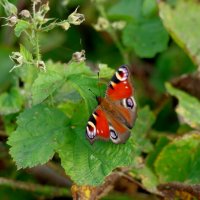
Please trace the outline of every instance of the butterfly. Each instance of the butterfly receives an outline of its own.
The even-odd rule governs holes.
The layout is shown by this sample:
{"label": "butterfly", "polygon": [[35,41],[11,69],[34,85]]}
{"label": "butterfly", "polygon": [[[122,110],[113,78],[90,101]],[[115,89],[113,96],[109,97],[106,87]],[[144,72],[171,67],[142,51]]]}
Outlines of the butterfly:
{"label": "butterfly", "polygon": [[110,81],[106,91],[105,97],[96,97],[98,104],[95,110],[90,117],[87,124],[86,129],[86,136],[91,144],[98,139],[107,140],[111,139],[112,142],[117,144],[120,143],[125,143],[130,136],[130,130],[133,126],[136,119],[137,113],[137,107],[136,102],[134,98],[134,88],[131,82],[131,76],[130,71],[126,65],[121,65],[118,69],[113,76]]}

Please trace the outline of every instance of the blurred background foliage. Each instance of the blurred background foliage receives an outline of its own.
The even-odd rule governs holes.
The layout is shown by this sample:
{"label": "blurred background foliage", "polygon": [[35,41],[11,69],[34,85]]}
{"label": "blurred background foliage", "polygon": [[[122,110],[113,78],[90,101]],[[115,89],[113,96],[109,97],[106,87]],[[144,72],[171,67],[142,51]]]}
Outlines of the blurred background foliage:
{"label": "blurred background foliage", "polygon": [[[123,64],[129,64],[134,83],[137,103],[140,111],[133,138],[143,149],[136,152],[137,158],[142,159],[142,168],[139,161],[134,161],[136,165],[131,170],[127,177],[122,177],[118,183],[113,183],[114,191],[105,197],[105,199],[157,199],[163,196],[167,198],[172,195],[185,200],[187,195],[198,199],[199,194],[188,190],[187,186],[192,187],[200,181],[199,169],[200,169],[199,149],[200,141],[199,133],[200,125],[200,83],[199,79],[200,53],[200,3],[195,0],[188,1],[180,0],[173,1],[137,0],[132,1],[122,0],[105,1],[101,0],[62,0],[58,1],[52,0],[49,3],[50,10],[47,17],[65,20],[79,5],[78,12],[84,14],[86,20],[79,26],[74,26],[65,32],[61,27],[48,32],[40,34],[40,40],[42,59],[46,61],[68,63],[71,59],[73,53],[84,49],[86,54],[86,63],[93,70],[97,70],[99,64],[106,64],[110,68],[114,69]],[[25,107],[21,98],[15,97],[19,95],[12,86],[17,77],[8,71],[13,67],[13,63],[9,58],[12,52],[19,51],[19,43],[23,44],[29,49],[29,42],[26,37],[17,38],[12,27],[3,26],[6,22],[1,17],[0,42],[0,111],[1,115],[0,128],[0,176],[11,180],[22,181],[13,183],[0,178],[0,199],[6,200],[19,199],[70,199],[69,188],[64,192],[60,190],[56,193],[51,186],[45,190],[34,185],[35,190],[30,193],[30,188],[25,189],[26,181],[38,184],[57,186],[71,186],[70,177],[63,178],[63,172],[57,172],[55,176],[55,163],[60,162],[57,153],[54,157],[54,164],[48,163],[45,167],[16,171],[15,165],[8,152],[9,148],[6,142],[8,136],[16,127],[16,117],[21,108]],[[27,9],[31,10],[31,0],[13,0],[9,2],[16,5],[19,10]],[[166,191],[166,187],[159,184],[175,181],[181,183],[176,185],[167,185],[173,189]],[[0,16],[5,17],[4,7],[0,6]],[[15,190],[16,184],[23,185],[21,190]],[[79,196],[83,189],[83,194],[87,190],[79,187]],[[12,94],[13,99],[5,95]],[[9,113],[9,107],[12,103],[12,109]],[[190,184],[183,187],[182,183]],[[113,24],[108,28],[108,23]]]}

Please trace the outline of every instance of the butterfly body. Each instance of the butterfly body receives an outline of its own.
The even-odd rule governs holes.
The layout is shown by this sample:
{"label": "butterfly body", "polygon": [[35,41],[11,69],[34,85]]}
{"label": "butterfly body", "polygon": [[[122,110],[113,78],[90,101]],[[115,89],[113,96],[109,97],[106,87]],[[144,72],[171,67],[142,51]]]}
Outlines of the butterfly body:
{"label": "butterfly body", "polygon": [[125,66],[121,66],[116,72],[113,76],[111,80],[107,89],[105,97],[97,97],[98,105],[96,109],[90,117],[86,129],[86,135],[91,144],[97,139],[109,140],[110,138],[115,144],[121,143],[125,143],[130,136],[130,130],[133,126],[134,122],[136,118],[136,103],[134,99],[133,94],[134,90],[130,80],[130,74],[128,68]]}

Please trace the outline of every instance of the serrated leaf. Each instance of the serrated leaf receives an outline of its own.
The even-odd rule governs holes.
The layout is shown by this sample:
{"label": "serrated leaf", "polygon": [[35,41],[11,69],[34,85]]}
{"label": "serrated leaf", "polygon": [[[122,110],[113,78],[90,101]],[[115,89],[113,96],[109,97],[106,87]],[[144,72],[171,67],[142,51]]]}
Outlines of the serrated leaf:
{"label": "serrated leaf", "polygon": [[200,101],[196,98],[195,97],[190,95],[185,92],[175,88],[168,83],[166,84],[166,88],[169,93],[177,98],[178,98],[179,102],[178,106],[176,108],[176,112],[180,115],[184,122],[191,126],[193,128],[200,130],[200,120],[199,122],[200,116]]}
{"label": "serrated leaf", "polygon": [[[169,4],[165,1],[159,1],[159,10],[160,16],[165,26],[171,35],[174,40],[185,50],[193,61],[198,65],[200,64],[200,55],[199,51],[200,37],[200,5],[198,1],[192,1],[178,0],[173,3],[173,5]],[[187,10],[187,15],[186,13]]]}
{"label": "serrated leaf", "polygon": [[23,97],[20,93],[19,89],[15,87],[14,87],[10,89],[10,91],[2,93],[0,96],[0,114],[2,115],[6,115],[20,111],[21,108],[23,104]]}
{"label": "serrated leaf", "polygon": [[67,127],[68,121],[67,117],[60,111],[54,108],[51,108],[43,105],[39,105],[26,110],[20,114],[17,120],[18,127],[17,127],[16,131],[11,134],[8,140],[8,144],[11,146],[10,153],[17,165],[18,169],[23,168],[36,166],[37,165],[46,163],[50,159],[52,158],[58,145],[61,143],[67,131]]}
{"label": "serrated leaf", "polygon": [[155,164],[155,170],[157,175],[158,175],[160,182],[168,182],[177,181],[191,183],[199,183],[200,179],[200,132],[186,135],[183,137],[175,140],[163,148],[163,149],[157,158]]}
{"label": "serrated leaf", "polygon": [[33,103],[34,105],[42,102],[43,101],[64,84],[65,78],[64,80],[64,76],[62,76],[56,72],[54,71],[49,71],[49,70],[46,72],[41,72],[35,80],[32,86],[32,95]]}
{"label": "serrated leaf", "polygon": [[[74,138],[64,145],[61,150],[60,148],[59,155],[61,158],[61,163],[66,172],[72,179],[74,181],[79,185],[97,185],[102,184],[106,176],[110,174],[112,171],[114,169],[121,166],[129,166],[131,163],[133,154],[133,150],[132,146],[129,140],[126,144],[118,145],[112,144],[107,142],[99,141],[94,144],[95,145],[90,145],[88,141],[87,142],[84,133],[82,129],[77,129],[72,132]],[[110,159],[114,157],[116,159]]]}
{"label": "serrated leaf", "polygon": [[29,28],[30,24],[30,23],[24,20],[20,20],[22,19],[18,20],[18,21],[15,27],[14,32],[15,30],[15,35],[18,37],[20,37],[21,33],[27,29]]}
{"label": "serrated leaf", "polygon": [[124,45],[134,50],[137,55],[141,57],[148,58],[154,57],[157,53],[164,51],[167,47],[169,39],[168,33],[167,33],[162,24],[159,18],[154,18],[152,19],[144,19],[137,22],[132,21],[132,22],[127,25],[123,31],[123,33],[122,37]]}

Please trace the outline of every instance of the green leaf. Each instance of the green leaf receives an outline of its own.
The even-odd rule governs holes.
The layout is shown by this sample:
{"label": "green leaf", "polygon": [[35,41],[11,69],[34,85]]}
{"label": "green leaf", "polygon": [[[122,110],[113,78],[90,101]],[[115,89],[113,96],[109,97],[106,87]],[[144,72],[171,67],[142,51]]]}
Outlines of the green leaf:
{"label": "green leaf", "polygon": [[15,27],[14,32],[15,30],[15,35],[18,37],[20,37],[21,33],[30,27],[30,23],[26,21],[22,20],[18,20],[18,21]]}
{"label": "green leaf", "polygon": [[168,137],[163,136],[161,137],[160,137],[156,143],[155,148],[152,152],[149,153],[146,159],[146,165],[151,168],[153,168],[153,165],[159,154],[164,147],[165,146],[171,141],[167,138]]}
{"label": "green leaf", "polygon": [[166,81],[170,80],[175,77],[179,76],[185,73],[189,73],[193,72],[196,68],[188,56],[184,52],[183,50],[173,43],[169,48],[157,57],[153,70],[151,78],[151,83],[153,84],[154,88],[158,91],[163,93],[166,90],[164,84]]}
{"label": "green leaf", "polygon": [[17,127],[16,131],[11,134],[8,140],[8,144],[11,146],[10,153],[17,165],[18,169],[23,168],[36,166],[37,165],[46,163],[50,159],[52,158],[58,145],[63,142],[63,138],[67,133],[67,128],[68,120],[66,116],[60,111],[54,108],[50,108],[43,105],[39,105],[26,110],[20,114],[17,120],[18,127]]}
{"label": "green leaf", "polygon": [[21,108],[23,104],[23,98],[22,94],[21,94],[19,89],[15,87],[12,87],[9,92],[5,92],[0,95],[0,114],[2,115],[6,115],[20,111]]}
{"label": "green leaf", "polygon": [[150,110],[147,106],[143,108],[138,112],[138,116],[136,120],[136,123],[132,131],[133,135],[131,139],[132,139],[133,143],[135,143],[138,145],[138,149],[139,151],[148,152],[152,150],[152,145],[148,139],[146,137],[147,132],[149,131],[152,125],[155,121],[155,117],[153,113]]}
{"label": "green leaf", "polygon": [[65,80],[63,76],[62,76],[58,73],[54,71],[50,71],[48,70],[47,72],[43,72],[39,73],[38,77],[35,80],[32,86],[32,93],[33,105],[38,104],[45,100],[48,97],[54,93],[52,92],[54,92],[64,84],[64,80]]}
{"label": "green leaf", "polygon": [[169,37],[161,22],[159,18],[154,18],[152,19],[144,19],[137,22],[132,21],[134,22],[128,24],[123,31],[123,33],[122,37],[124,45],[134,50],[137,55],[141,57],[149,58],[153,57],[158,53],[164,51],[167,47],[169,39]]}
{"label": "green leaf", "polygon": [[163,149],[157,158],[155,164],[155,170],[157,175],[158,175],[160,182],[168,182],[177,181],[191,183],[199,183],[200,179],[200,136],[199,132],[195,134],[189,134],[175,140],[163,148]]}
{"label": "green leaf", "polygon": [[33,58],[31,53],[21,44],[20,45],[20,52],[23,57],[24,60],[28,62],[32,62]]}
{"label": "green leaf", "polygon": [[129,1],[125,0],[119,0],[117,3],[113,4],[113,6],[109,9],[108,14],[109,17],[122,20],[123,19],[132,19],[136,20],[140,18],[141,16],[142,3],[144,3],[140,0]]}
{"label": "green leaf", "polygon": [[[193,61],[198,65],[200,64],[200,53],[199,49],[200,37],[200,5],[198,1],[192,1],[178,0],[172,6],[165,1],[159,1],[159,8],[160,16],[164,24],[164,25],[167,29],[172,37],[177,43],[181,47],[185,50]],[[187,10],[187,15],[186,13]]]}
{"label": "green leaf", "polygon": [[180,115],[184,122],[191,126],[193,128],[200,130],[200,101],[196,98],[188,94],[187,93],[175,88],[168,83],[166,85],[167,90],[169,93],[179,99],[179,103],[176,109],[176,112]]}
{"label": "green leaf", "polygon": [[142,6],[142,11],[143,15],[147,17],[156,16],[157,14],[158,9],[156,0],[144,0],[143,7]]}
{"label": "green leaf", "polygon": [[[61,163],[66,172],[71,178],[74,181],[79,185],[97,185],[102,184],[106,176],[110,174],[112,171],[114,169],[121,166],[130,166],[132,160],[133,152],[133,148],[129,141],[125,144],[115,145],[110,142],[98,141],[94,143],[96,144],[91,145],[86,141],[85,134],[85,130],[83,133],[83,129],[79,129],[77,128],[71,132],[73,138],[66,143],[59,151],[59,155],[61,158]],[[110,159],[114,157],[116,159]]]}

